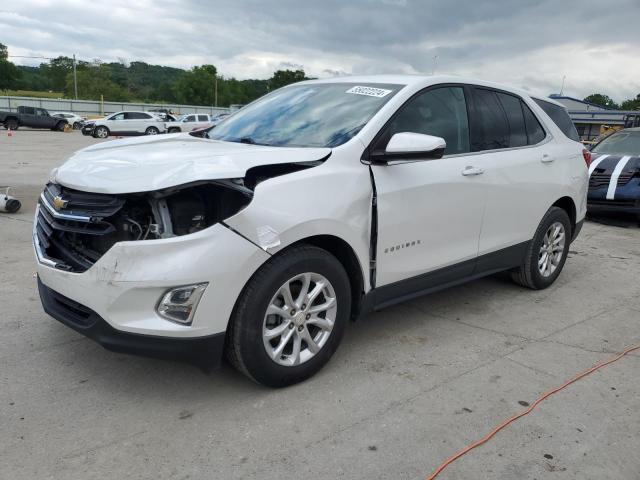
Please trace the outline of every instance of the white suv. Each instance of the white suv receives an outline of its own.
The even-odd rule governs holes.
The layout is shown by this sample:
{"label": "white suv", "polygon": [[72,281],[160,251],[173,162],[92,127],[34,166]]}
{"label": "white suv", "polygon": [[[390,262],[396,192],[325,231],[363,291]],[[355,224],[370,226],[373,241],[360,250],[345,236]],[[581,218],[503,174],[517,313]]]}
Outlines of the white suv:
{"label": "white suv", "polygon": [[277,90],[250,104],[201,137],[185,133],[163,138],[140,138],[93,145],[76,153],[52,173],[37,208],[33,239],[38,262],[38,283],[44,309],[58,320],[114,350],[184,358],[202,365],[217,365],[223,352],[242,373],[263,384],[282,387],[302,380],[317,372],[335,352],[349,319],[428,292],[501,271],[511,271],[516,282],[535,290],[550,286],[562,271],[570,243],[580,230],[585,215],[589,156],[564,123],[565,134],[537,103],[544,102],[566,116],[561,106],[549,100],[533,100],[525,91],[460,77],[368,76],[302,82]]}
{"label": "white suv", "polygon": [[90,135],[96,138],[106,138],[111,135],[123,136],[136,135],[157,135],[166,131],[165,122],[158,116],[151,112],[137,111],[124,111],[114,113],[102,119],[86,122],[82,128],[83,135]]}
{"label": "white suv", "polygon": [[212,116],[205,114],[188,114],[181,117],[176,121],[170,122],[166,122],[165,127],[168,133],[174,133],[187,132],[207,127],[212,125]]}

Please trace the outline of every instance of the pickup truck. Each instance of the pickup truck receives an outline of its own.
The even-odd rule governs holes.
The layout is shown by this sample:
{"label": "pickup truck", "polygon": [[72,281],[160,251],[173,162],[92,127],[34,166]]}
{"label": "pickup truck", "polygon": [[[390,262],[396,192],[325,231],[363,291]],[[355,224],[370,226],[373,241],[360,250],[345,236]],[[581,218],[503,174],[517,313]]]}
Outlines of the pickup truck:
{"label": "pickup truck", "polygon": [[67,119],[51,116],[47,110],[42,108],[25,106],[19,106],[16,112],[12,112],[0,111],[0,123],[7,129],[16,130],[22,126],[26,127],[47,129],[63,131],[65,126],[68,122]]}

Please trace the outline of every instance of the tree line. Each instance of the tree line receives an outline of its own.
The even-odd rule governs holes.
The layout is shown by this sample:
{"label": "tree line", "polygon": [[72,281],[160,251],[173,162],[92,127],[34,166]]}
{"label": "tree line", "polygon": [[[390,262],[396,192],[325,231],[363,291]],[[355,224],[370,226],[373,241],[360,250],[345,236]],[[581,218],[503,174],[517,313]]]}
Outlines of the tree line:
{"label": "tree line", "polygon": [[598,93],[594,93],[584,98],[583,100],[603,107],[612,109],[629,110],[640,110],[640,93],[634,98],[625,100],[619,104],[612,99],[608,96],[603,94]]}
{"label": "tree line", "polygon": [[[256,79],[240,80],[220,75],[214,65],[196,66],[189,70],[134,61],[103,62],[97,59],[92,61],[78,60],[76,66],[78,99],[97,100],[102,95],[105,101],[162,103],[174,103],[194,105],[228,106],[232,104],[245,104],[275,89],[307,78],[303,70],[277,70],[270,79]],[[73,58],[61,56],[35,67],[14,65],[9,59],[6,45],[0,43],[0,90],[24,90],[48,92],[61,92],[64,98],[74,98]]]}

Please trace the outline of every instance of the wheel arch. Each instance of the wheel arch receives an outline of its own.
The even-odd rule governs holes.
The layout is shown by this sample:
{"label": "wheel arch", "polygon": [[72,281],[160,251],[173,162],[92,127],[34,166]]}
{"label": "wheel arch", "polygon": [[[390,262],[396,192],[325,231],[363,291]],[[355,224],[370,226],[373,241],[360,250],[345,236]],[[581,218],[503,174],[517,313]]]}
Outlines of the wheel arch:
{"label": "wheel arch", "polygon": [[558,199],[558,200],[551,205],[560,208],[566,211],[571,223],[572,233],[575,232],[577,219],[577,211],[575,203],[572,198],[568,196],[565,196]]}

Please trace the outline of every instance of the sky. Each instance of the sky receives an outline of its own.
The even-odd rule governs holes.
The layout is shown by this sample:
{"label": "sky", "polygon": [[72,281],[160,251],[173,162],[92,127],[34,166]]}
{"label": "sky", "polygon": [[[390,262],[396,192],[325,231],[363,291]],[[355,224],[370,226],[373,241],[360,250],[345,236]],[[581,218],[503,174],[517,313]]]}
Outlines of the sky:
{"label": "sky", "polygon": [[[9,54],[51,57],[76,54],[79,59],[110,61],[137,61],[186,68],[207,63],[215,65],[222,76],[240,78],[269,78],[276,69],[301,68],[312,77],[382,73],[467,75],[520,87],[539,95],[559,93],[565,76],[563,94],[580,98],[597,91],[620,101],[640,94],[640,52],[637,35],[640,18],[640,0],[578,0],[214,0],[110,0],[105,2],[70,0],[0,0],[0,42],[9,46]],[[16,64],[35,65],[41,60],[13,58]]]}

